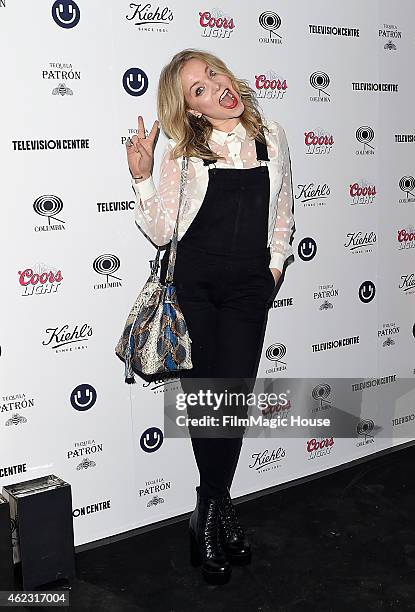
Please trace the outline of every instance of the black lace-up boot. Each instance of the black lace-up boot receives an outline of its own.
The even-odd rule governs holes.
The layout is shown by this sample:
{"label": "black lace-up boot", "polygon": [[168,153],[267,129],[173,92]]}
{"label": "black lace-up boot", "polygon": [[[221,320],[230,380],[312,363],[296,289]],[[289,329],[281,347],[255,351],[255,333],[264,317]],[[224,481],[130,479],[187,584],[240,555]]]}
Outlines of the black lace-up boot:
{"label": "black lace-up boot", "polygon": [[231,499],[229,489],[227,489],[227,494],[221,500],[219,511],[219,530],[220,542],[228,559],[235,565],[244,565],[250,563],[251,559],[251,550],[249,542],[245,534],[244,529],[240,523],[237,516],[236,511]]}
{"label": "black lace-up boot", "polygon": [[200,495],[199,487],[196,487],[197,495],[197,505],[190,518],[189,523],[190,545],[190,561],[193,566],[202,566],[202,574],[205,580],[212,584],[224,584],[229,581],[231,574],[232,568],[221,546],[219,539],[219,511],[222,498],[211,498]]}

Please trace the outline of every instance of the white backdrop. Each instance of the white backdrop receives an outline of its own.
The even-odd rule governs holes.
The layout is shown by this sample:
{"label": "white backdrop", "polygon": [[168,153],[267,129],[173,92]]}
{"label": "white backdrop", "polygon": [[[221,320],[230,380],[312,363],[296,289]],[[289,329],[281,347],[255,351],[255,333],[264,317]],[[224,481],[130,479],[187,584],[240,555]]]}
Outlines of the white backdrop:
{"label": "white backdrop", "polygon": [[[133,300],[146,280],[155,250],[134,224],[134,200],[124,147],[126,137],[135,132],[138,114],[142,114],[149,129],[156,118],[155,98],[160,70],[178,50],[190,46],[215,52],[256,90],[266,117],[284,125],[290,146],[295,200],[294,262],[289,267],[270,313],[258,377],[317,378],[325,394],[317,401],[310,395],[317,382],[298,384],[291,404],[307,414],[320,415],[336,402],[335,379],[372,381],[361,417],[367,419],[354,437],[319,440],[324,450],[313,450],[312,433],[307,439],[245,438],[233,486],[233,496],[257,491],[367,455],[415,437],[410,391],[395,402],[397,380],[414,378],[414,220],[415,177],[413,104],[415,88],[410,72],[414,58],[413,22],[415,11],[412,1],[315,1],[241,3],[234,0],[222,0],[219,5],[171,0],[170,4],[60,0],[4,0],[0,2],[1,105],[0,109],[1,211],[1,254],[6,267],[2,275],[1,357],[0,486],[53,473],[72,484],[76,545],[184,513],[194,508],[197,473],[189,439],[163,439],[163,397],[167,383],[126,385],[114,348]],[[132,95],[122,83],[125,74],[140,75],[141,95]],[[155,156],[155,179],[166,137],[161,133]],[[374,401],[377,388],[391,394],[390,403]],[[149,452],[141,442],[146,435],[157,444]],[[313,145],[313,135],[327,140],[328,145]],[[375,434],[380,428],[392,428],[390,437]],[[351,338],[343,347],[324,344]]]}

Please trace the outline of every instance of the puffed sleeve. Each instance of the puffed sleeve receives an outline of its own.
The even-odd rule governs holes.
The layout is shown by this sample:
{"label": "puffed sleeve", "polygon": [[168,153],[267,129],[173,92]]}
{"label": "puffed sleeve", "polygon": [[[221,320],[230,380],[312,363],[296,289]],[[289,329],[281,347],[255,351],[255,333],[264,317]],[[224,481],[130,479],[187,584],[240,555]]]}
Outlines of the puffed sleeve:
{"label": "puffed sleeve", "polygon": [[284,129],[278,123],[279,151],[281,162],[282,181],[280,191],[277,197],[277,204],[276,219],[272,238],[270,246],[271,253],[270,268],[276,268],[282,271],[284,262],[289,256],[293,255],[293,251],[290,241],[294,227],[294,206],[291,167],[290,154],[286,135]]}
{"label": "puffed sleeve", "polygon": [[[163,152],[160,167],[158,189],[155,184],[152,176],[141,182],[136,182],[131,176],[131,182],[136,196],[135,213],[135,222],[155,245],[162,246],[168,243],[172,237],[177,216],[179,200],[182,157],[173,158],[171,153],[175,143],[169,139]],[[189,159],[188,177],[192,176],[192,167]]]}

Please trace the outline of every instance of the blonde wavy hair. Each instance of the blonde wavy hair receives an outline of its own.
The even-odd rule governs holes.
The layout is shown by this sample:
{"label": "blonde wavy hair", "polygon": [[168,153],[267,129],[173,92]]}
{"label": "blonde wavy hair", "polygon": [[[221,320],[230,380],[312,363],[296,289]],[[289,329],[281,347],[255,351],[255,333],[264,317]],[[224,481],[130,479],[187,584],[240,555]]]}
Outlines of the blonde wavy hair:
{"label": "blonde wavy hair", "polygon": [[265,144],[267,144],[260,130],[267,131],[254,91],[245,80],[237,78],[229,69],[221,59],[211,53],[193,48],[188,48],[175,54],[171,60],[161,71],[158,87],[157,98],[157,111],[159,121],[166,135],[177,143],[172,151],[172,157],[176,158],[183,155],[213,160],[224,159],[213,152],[208,144],[212,132],[213,126],[204,116],[198,118],[188,111],[190,108],[185,99],[180,76],[181,69],[188,60],[195,58],[204,61],[217,73],[226,75],[230,78],[233,88],[240,96],[244,105],[244,111],[240,117],[240,121],[250,137],[256,138]]}

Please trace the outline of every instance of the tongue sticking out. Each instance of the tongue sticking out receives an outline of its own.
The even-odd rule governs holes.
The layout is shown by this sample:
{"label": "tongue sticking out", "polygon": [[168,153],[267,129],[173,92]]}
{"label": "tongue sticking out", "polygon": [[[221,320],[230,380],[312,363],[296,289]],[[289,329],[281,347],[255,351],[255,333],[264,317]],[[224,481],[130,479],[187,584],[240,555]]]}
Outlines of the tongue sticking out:
{"label": "tongue sticking out", "polygon": [[226,108],[231,108],[236,105],[237,100],[236,99],[230,92],[227,92],[220,102],[220,105]]}

